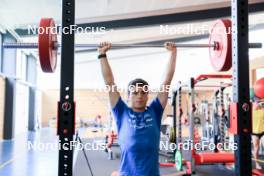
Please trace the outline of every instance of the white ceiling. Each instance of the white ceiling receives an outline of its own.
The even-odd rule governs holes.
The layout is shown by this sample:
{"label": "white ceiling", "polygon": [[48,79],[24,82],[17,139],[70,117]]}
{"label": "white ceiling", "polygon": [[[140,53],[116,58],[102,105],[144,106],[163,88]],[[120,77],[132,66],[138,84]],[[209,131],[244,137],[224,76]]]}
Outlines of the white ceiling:
{"label": "white ceiling", "polygon": [[[86,23],[102,21],[106,21],[118,19],[124,19],[147,16],[159,15],[164,14],[177,13],[189,11],[194,11],[215,8],[230,6],[230,0],[213,0],[215,1],[207,0],[184,0],[137,0],[76,0],[76,23]],[[24,27],[29,24],[38,24],[39,20],[43,17],[51,17],[56,19],[58,23],[61,19],[61,0],[1,0],[0,13],[0,24],[5,27],[15,28]],[[250,3],[264,2],[263,0],[249,0]]]}

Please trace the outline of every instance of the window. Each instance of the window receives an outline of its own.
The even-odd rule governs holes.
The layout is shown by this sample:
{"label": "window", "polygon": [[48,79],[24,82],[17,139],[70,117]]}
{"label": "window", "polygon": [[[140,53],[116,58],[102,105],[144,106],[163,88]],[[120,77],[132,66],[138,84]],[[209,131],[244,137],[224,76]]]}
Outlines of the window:
{"label": "window", "polygon": [[26,54],[23,51],[19,50],[17,52],[16,72],[16,76],[17,78],[23,80],[21,81],[26,81],[26,74],[27,58]]}

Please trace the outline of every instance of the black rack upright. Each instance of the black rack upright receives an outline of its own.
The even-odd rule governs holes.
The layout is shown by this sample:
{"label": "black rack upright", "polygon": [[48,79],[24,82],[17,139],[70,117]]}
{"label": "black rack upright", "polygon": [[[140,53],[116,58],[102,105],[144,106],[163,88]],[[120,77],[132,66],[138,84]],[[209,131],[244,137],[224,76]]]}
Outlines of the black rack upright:
{"label": "black rack upright", "polygon": [[73,160],[73,149],[71,146],[73,140],[73,136],[75,132],[75,115],[74,92],[74,33],[70,30],[75,24],[75,0],[62,0],[62,25],[61,50],[61,73],[60,84],[60,101],[58,104],[58,123],[57,132],[59,136],[60,143],[61,149],[60,148],[59,153],[58,176],[72,176]]}
{"label": "black rack upright", "polygon": [[231,8],[232,14],[232,30],[233,28],[232,41],[232,78],[233,102],[237,104],[237,115],[236,113],[237,121],[237,132],[235,135],[235,142],[238,146],[238,148],[235,152],[235,171],[237,176],[252,176],[251,155],[251,110],[249,98],[249,72],[248,39],[248,0],[232,0],[232,4]]}

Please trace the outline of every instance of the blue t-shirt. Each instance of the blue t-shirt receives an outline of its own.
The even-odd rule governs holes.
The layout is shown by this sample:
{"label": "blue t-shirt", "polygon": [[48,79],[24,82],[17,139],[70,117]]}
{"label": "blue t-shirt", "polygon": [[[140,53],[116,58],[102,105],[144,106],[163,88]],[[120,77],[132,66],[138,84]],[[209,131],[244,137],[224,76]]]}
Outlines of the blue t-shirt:
{"label": "blue t-shirt", "polygon": [[120,97],[117,103],[113,109],[112,109],[117,126],[118,134],[118,142],[120,146],[121,150],[121,158],[119,172],[120,176],[159,176],[159,167],[158,156],[160,137],[160,132],[161,120],[163,112],[163,108],[158,98],[154,99],[144,112],[135,112],[130,108],[126,104]]}

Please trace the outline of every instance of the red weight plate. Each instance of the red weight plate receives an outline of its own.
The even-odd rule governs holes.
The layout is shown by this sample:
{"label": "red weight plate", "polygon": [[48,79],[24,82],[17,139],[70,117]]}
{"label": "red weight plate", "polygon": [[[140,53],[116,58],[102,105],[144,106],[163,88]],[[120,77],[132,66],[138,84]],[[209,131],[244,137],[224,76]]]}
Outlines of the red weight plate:
{"label": "red weight plate", "polygon": [[209,44],[213,44],[216,42],[218,43],[218,47],[216,49],[212,47],[209,48],[209,53],[211,64],[216,71],[227,71],[231,68],[232,64],[232,48],[231,39],[232,37],[231,32],[232,34],[231,28],[232,22],[228,19],[220,19],[222,20],[217,20],[212,26],[210,31]]}
{"label": "red weight plate", "polygon": [[40,20],[39,29],[38,39],[39,49],[39,54],[40,64],[43,71],[44,72],[49,72],[51,73],[55,71],[57,63],[57,50],[54,45],[57,41],[57,35],[55,27],[55,23],[53,19],[51,18],[44,18]]}

